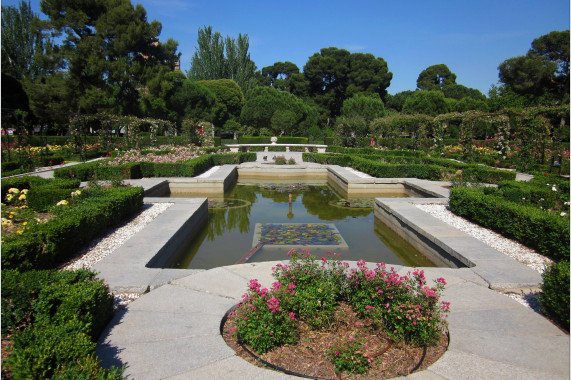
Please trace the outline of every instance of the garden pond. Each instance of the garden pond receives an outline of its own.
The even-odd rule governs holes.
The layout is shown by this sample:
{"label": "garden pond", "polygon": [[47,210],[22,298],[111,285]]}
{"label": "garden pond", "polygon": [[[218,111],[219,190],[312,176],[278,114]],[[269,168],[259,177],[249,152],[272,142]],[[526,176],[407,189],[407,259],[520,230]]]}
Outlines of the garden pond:
{"label": "garden pond", "polygon": [[341,255],[342,260],[360,260],[418,267],[431,267],[436,265],[380,221],[374,215],[374,197],[405,197],[418,195],[407,190],[391,193],[353,197],[344,197],[324,181],[298,183],[294,180],[274,182],[273,181],[239,180],[225,195],[172,193],[169,197],[208,197],[208,223],[186,244],[173,254],[165,267],[187,269],[207,269],[244,262],[257,262],[283,260],[290,249],[308,249],[315,256]]}

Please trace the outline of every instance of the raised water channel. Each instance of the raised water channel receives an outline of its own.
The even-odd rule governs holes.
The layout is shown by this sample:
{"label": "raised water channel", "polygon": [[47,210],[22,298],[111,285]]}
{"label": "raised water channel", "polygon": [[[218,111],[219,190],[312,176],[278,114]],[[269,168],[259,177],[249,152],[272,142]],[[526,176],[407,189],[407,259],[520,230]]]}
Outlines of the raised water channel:
{"label": "raised water channel", "polygon": [[171,268],[206,269],[243,262],[257,262],[287,259],[287,252],[292,248],[307,249],[316,257],[326,257],[340,253],[343,260],[361,260],[416,267],[428,267],[436,265],[374,216],[374,198],[391,197],[420,197],[410,189],[397,190],[391,193],[367,194],[356,197],[345,197],[325,180],[304,181],[267,179],[239,179],[230,191],[223,194],[175,192],[169,197],[207,197],[209,205],[207,224],[186,244],[173,254],[164,267]]}

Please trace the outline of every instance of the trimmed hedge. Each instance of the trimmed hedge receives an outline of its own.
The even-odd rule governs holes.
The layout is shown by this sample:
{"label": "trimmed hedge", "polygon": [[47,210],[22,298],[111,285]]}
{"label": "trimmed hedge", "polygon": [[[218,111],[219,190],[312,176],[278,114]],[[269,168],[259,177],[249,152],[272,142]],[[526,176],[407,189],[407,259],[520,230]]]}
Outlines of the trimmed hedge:
{"label": "trimmed hedge", "polygon": [[32,271],[22,273],[12,270],[2,270],[2,334],[12,333],[13,339],[13,351],[6,361],[6,365],[14,378],[67,378],[71,372],[78,378],[99,378],[118,379],[122,378],[122,369],[115,368],[107,370],[100,367],[94,357],[96,342],[99,334],[113,315],[113,297],[108,293],[108,289],[101,280],[96,280],[93,272],[81,270],[75,272],[50,270]]}
{"label": "trimmed hedge", "polygon": [[[238,140],[238,144],[271,144],[271,136],[241,136]],[[301,137],[279,136],[277,142],[279,144],[308,144],[308,137]]]}
{"label": "trimmed hedge", "polygon": [[53,172],[56,178],[77,178],[83,181],[96,180],[131,179],[136,179],[146,177],[192,177],[200,174],[217,165],[230,164],[238,164],[243,162],[256,161],[256,153],[230,153],[228,154],[207,154],[186,162],[167,163],[145,162],[130,163],[125,165],[113,166],[100,165],[100,162],[74,165],[69,167],[57,169]]}
{"label": "trimmed hedge", "polygon": [[[143,203],[143,189],[139,187],[126,187],[122,188],[83,190],[86,194],[67,206],[62,206],[56,218],[41,224],[32,225],[23,235],[11,235],[6,237],[3,243],[1,260],[3,268],[11,268],[23,270],[50,268],[68,259],[76,252],[78,247],[88,242],[99,234],[140,210]],[[89,195],[90,191],[94,194]]]}
{"label": "trimmed hedge", "polygon": [[570,235],[569,218],[561,216],[529,206],[516,204],[498,196],[486,193],[483,188],[454,188],[450,190],[449,207],[456,214],[466,218],[484,227],[489,228],[536,250],[542,254],[550,257],[556,260],[569,259],[569,239]]}
{"label": "trimmed hedge", "polygon": [[[516,173],[508,171],[503,171],[479,165],[469,165],[447,160],[440,160],[441,165],[430,164],[433,159],[427,158],[390,156],[366,155],[331,154],[318,154],[304,153],[303,157],[304,161],[343,166],[350,166],[356,169],[378,178],[415,178],[433,180],[437,181],[449,178],[455,175],[461,167],[463,180],[473,182],[496,183],[503,180],[510,180],[515,179]],[[445,164],[449,164],[449,166],[442,166]]]}
{"label": "trimmed hedge", "polygon": [[555,263],[542,274],[543,279],[542,290],[540,297],[541,311],[560,326],[569,332],[570,326],[570,265],[568,260],[564,260]]}

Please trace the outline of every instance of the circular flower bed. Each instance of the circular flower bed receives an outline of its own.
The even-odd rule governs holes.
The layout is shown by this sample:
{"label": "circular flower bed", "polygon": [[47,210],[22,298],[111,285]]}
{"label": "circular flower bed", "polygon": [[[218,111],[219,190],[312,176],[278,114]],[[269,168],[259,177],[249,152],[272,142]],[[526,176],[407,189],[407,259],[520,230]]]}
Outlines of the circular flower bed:
{"label": "circular flower bed", "polygon": [[320,378],[336,378],[342,373],[360,378],[389,378],[408,374],[425,368],[439,358],[445,351],[448,343],[445,316],[449,309],[449,303],[438,300],[446,282],[440,277],[432,287],[427,286],[423,271],[417,270],[404,276],[398,275],[392,267],[389,271],[382,262],[370,270],[363,261],[358,262],[358,268],[349,270],[349,264],[322,257],[320,261],[304,250],[300,253],[291,250],[289,265],[278,264],[273,270],[275,281],[270,289],[262,288],[256,279],[251,280],[248,292],[223,323],[223,334],[227,342],[240,356],[289,373]]}

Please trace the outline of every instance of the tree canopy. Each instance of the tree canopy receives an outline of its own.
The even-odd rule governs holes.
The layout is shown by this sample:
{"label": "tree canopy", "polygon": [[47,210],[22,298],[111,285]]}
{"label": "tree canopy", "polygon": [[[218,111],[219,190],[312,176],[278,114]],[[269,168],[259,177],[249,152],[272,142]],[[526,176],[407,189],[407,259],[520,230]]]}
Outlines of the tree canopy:
{"label": "tree canopy", "polygon": [[423,90],[429,91],[438,90],[442,90],[447,86],[452,85],[456,83],[456,74],[452,73],[448,67],[444,64],[431,65],[420,73],[417,79],[417,85],[418,89]]}
{"label": "tree canopy", "polygon": [[535,39],[526,55],[507,59],[499,65],[499,81],[507,88],[520,95],[535,97],[539,103],[551,98],[560,99],[569,95],[569,30],[560,32],[555,31]]}
{"label": "tree canopy", "polygon": [[257,87],[247,93],[246,97],[246,101],[242,109],[241,118],[244,124],[251,126],[257,129],[265,128],[270,129],[275,135],[290,134],[301,134],[317,122],[317,113],[316,109],[304,103],[301,99],[290,93],[267,87]]}
{"label": "tree canopy", "polygon": [[403,106],[402,112],[406,114],[424,114],[434,116],[448,112],[448,104],[443,93],[440,91],[434,90],[432,91],[417,91],[415,92],[407,98]]}
{"label": "tree canopy", "polygon": [[239,34],[237,40],[227,36],[225,41],[219,32],[213,32],[212,27],[208,27],[200,28],[198,32],[198,45],[192,59],[190,68],[188,72],[188,78],[196,80],[232,79],[239,85],[244,93],[255,86],[255,75],[256,67],[254,63],[250,58],[249,49],[249,38],[247,34],[243,35]]}
{"label": "tree canopy", "polygon": [[388,71],[388,66],[385,60],[381,58],[375,58],[372,54],[352,53],[346,50],[332,47],[321,49],[320,53],[316,53],[310,57],[303,70],[305,77],[308,81],[308,95],[320,106],[327,110],[331,118],[339,115],[344,100],[360,92],[377,93],[383,99],[386,95],[386,90],[389,86],[392,78],[392,73]]}

